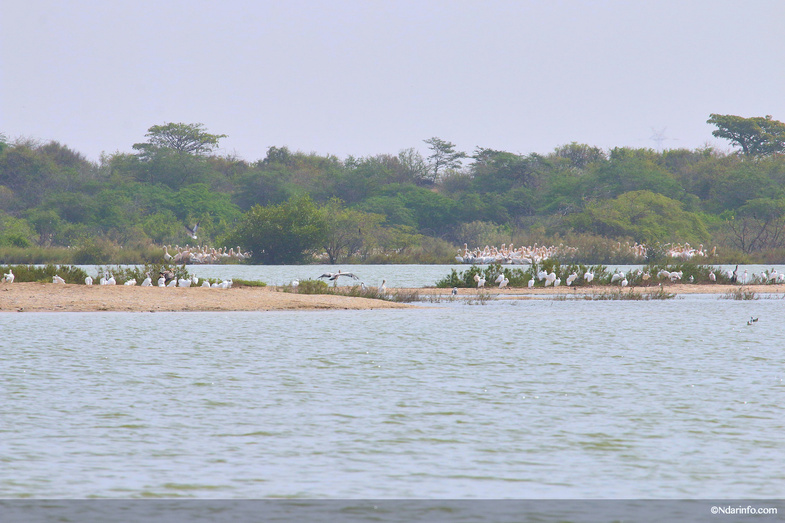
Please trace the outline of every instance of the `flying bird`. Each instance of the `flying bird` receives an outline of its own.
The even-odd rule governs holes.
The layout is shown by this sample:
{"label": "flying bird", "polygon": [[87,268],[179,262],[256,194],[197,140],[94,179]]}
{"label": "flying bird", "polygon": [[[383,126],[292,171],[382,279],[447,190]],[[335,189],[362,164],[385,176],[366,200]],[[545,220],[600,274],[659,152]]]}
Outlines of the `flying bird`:
{"label": "flying bird", "polygon": [[190,237],[194,239],[197,239],[197,234],[196,234],[199,227],[199,222],[198,222],[192,227],[194,228],[191,228],[186,225],[185,228],[187,231]]}
{"label": "flying bird", "polygon": [[349,277],[355,280],[359,280],[359,277],[352,273],[344,273],[340,270],[336,273],[325,273],[317,278],[325,278],[329,280],[334,282],[334,286],[337,286],[337,282],[340,277],[343,276]]}

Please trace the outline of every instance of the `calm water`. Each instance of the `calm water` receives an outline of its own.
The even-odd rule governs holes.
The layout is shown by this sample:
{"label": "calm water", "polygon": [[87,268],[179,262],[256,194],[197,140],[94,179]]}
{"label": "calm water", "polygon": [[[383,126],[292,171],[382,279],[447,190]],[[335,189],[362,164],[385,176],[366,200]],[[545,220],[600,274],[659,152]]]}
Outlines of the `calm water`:
{"label": "calm water", "polygon": [[[0,497],[77,498],[87,497],[312,498],[785,498],[785,357],[782,300],[730,301],[711,296],[694,296],[662,302],[492,301],[480,306],[455,302],[421,306],[416,310],[229,313],[1,313],[0,414]],[[745,322],[753,315],[761,319],[749,327]]]}

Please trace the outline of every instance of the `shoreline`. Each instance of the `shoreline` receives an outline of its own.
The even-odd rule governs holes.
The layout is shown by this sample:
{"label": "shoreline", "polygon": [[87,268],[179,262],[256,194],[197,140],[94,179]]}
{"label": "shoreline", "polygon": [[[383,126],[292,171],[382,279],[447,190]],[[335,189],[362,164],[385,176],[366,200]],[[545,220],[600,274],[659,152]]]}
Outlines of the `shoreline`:
{"label": "shoreline", "polygon": [[[165,288],[116,285],[116,286],[16,282],[9,284],[0,284],[0,312],[195,312],[333,310],[364,310],[413,308],[418,305],[365,298],[326,294],[300,294],[284,292],[278,287],[236,287],[231,289],[191,288]],[[459,288],[457,298],[468,298],[481,295],[499,296],[504,299],[542,299],[546,297],[601,294],[620,291],[643,293],[657,291],[659,286],[638,287],[600,286],[565,287],[566,286],[542,288]],[[724,294],[741,289],[758,294],[785,294],[785,285],[736,285],[675,283],[661,285],[665,292],[676,294],[702,294],[715,295]],[[452,288],[423,287],[419,288],[390,288],[387,292],[416,293],[422,296],[451,296]]]}

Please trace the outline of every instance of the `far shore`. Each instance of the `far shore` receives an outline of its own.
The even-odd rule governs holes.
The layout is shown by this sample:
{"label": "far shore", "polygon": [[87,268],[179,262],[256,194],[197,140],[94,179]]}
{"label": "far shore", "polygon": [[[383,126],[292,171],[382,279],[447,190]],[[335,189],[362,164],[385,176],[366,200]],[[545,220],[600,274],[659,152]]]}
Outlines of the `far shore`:
{"label": "far shore", "polygon": [[[71,284],[23,283],[0,284],[0,312],[95,312],[99,311],[138,312],[233,311],[355,310],[410,308],[416,305],[373,299],[327,294],[299,294],[284,291],[276,287],[238,287],[229,289],[193,288],[168,288],[129,286],[91,286]],[[543,299],[547,297],[600,294],[619,291],[643,293],[657,291],[659,286],[637,287],[599,286],[531,288],[499,288],[494,286],[481,288],[461,288],[457,290],[457,298],[490,295],[508,299]],[[676,294],[725,294],[738,290],[740,286],[678,283],[662,285],[665,292]],[[398,288],[387,289],[391,293],[416,293],[421,296],[451,296],[452,288],[425,287],[408,289]],[[759,294],[779,294],[785,292],[785,285],[744,285],[742,290]]]}

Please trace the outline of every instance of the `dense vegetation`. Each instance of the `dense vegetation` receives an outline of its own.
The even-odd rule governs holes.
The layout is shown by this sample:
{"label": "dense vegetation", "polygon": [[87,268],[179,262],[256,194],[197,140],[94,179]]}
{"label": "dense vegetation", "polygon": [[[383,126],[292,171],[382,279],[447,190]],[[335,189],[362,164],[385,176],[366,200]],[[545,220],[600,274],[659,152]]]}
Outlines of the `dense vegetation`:
{"label": "dense vegetation", "polygon": [[[413,149],[366,157],[340,158],[292,151],[285,147],[270,147],[265,158],[253,162],[213,153],[223,135],[210,134],[201,124],[168,124],[151,126],[144,142],[133,144],[134,153],[105,154],[96,164],[61,143],[0,137],[0,262],[111,263],[160,261],[163,244],[230,246],[252,251],[255,263],[348,262],[450,262],[459,245],[564,244],[578,247],[582,263],[610,263],[608,241],[630,241],[655,246],[673,242],[716,245],[722,261],[781,261],[785,252],[785,125],[768,117],[745,118],[728,115],[710,115],[716,136],[729,140],[740,152],[722,152],[709,148],[664,150],[616,148],[607,151],[574,142],[543,154],[522,154],[479,147],[469,154],[440,138],[425,140],[431,154],[424,156]],[[199,223],[198,239],[193,239],[185,229]]]}

